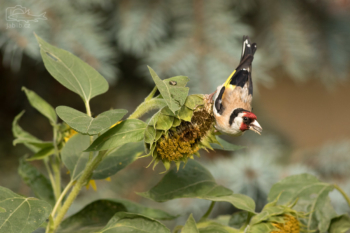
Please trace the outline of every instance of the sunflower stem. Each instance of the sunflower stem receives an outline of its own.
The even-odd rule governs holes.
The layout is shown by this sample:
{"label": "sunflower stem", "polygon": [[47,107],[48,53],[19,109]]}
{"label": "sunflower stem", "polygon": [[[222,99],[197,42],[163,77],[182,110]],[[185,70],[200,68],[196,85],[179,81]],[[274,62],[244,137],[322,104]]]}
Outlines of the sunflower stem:
{"label": "sunflower stem", "polygon": [[54,220],[54,222],[53,227],[49,229],[50,230],[46,233],[53,233],[55,232],[62,221],[69,208],[73,202],[76,198],[82,188],[86,183],[89,179],[93,171],[103,159],[107,153],[106,152],[108,151],[100,151],[99,154],[90,161],[85,168],[82,174],[77,181],[69,195],[68,195],[66,200],[59,211],[57,211],[57,216]]}
{"label": "sunflower stem", "polygon": [[336,184],[334,184],[334,188],[339,191],[347,202],[349,207],[350,207],[350,200],[349,196],[345,193],[343,189],[342,189]]}
{"label": "sunflower stem", "polygon": [[201,218],[199,222],[205,221],[209,216],[216,202],[214,201],[212,201],[207,211]]}

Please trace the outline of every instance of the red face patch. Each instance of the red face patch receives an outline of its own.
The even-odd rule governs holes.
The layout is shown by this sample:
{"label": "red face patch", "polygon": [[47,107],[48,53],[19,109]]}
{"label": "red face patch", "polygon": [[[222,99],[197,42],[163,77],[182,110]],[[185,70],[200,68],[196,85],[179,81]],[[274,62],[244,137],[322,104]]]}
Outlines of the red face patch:
{"label": "red face patch", "polygon": [[256,120],[257,118],[255,114],[251,112],[247,112],[242,116],[250,118],[252,120]]}
{"label": "red face patch", "polygon": [[[244,117],[246,117],[250,119],[250,122],[252,122],[257,119],[256,115],[254,113],[250,112],[246,112],[243,116]],[[249,124],[242,122],[240,128],[241,131],[244,131],[249,130]]]}

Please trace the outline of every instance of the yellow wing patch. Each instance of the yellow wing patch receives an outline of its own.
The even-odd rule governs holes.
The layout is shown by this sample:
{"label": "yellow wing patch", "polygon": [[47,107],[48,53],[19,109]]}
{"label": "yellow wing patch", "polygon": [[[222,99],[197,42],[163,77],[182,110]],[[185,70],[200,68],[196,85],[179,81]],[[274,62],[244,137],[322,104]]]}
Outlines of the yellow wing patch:
{"label": "yellow wing patch", "polygon": [[[224,84],[225,88],[229,86],[227,85],[230,85],[231,80],[236,71],[235,69],[228,78]],[[232,86],[236,87],[233,85],[232,85]]]}
{"label": "yellow wing patch", "polygon": [[226,92],[227,94],[228,89],[232,90],[231,91],[235,89],[236,85],[231,85],[230,83],[234,74],[235,74],[236,70],[234,70],[228,78],[224,84],[225,88],[225,90],[222,96],[222,98],[223,100]]}

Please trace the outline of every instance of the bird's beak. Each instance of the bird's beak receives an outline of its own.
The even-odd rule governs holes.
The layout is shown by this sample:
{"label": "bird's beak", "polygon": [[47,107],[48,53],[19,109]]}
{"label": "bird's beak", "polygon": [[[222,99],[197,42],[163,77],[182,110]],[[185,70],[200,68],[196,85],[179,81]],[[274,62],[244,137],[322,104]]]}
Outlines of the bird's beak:
{"label": "bird's beak", "polygon": [[259,123],[258,124],[257,120],[254,120],[251,124],[250,122],[249,129],[250,130],[251,130],[257,133],[257,134],[261,135],[262,130],[263,130]]}

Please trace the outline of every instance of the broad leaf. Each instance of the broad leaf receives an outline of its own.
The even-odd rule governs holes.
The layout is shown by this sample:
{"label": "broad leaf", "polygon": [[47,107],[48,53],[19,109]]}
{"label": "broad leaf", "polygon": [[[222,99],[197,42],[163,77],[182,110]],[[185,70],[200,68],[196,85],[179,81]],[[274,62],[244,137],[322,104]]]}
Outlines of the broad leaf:
{"label": "broad leaf", "polygon": [[276,199],[280,195],[278,203],[283,204],[291,203],[297,199],[299,200],[294,208],[299,211],[303,211],[310,214],[306,225],[309,230],[315,230],[318,228],[321,232],[325,232],[329,229],[330,220],[337,216],[330,203],[328,193],[334,189],[333,185],[320,182],[316,177],[309,174],[301,174],[299,175],[295,175],[288,177],[273,185],[268,196],[269,201]]}
{"label": "broad leaf", "polygon": [[347,233],[350,228],[350,219],[349,215],[344,214],[344,215],[339,216],[333,219],[332,219],[329,230],[329,233]]}
{"label": "broad leaf", "polygon": [[193,214],[191,214],[186,222],[185,226],[182,229],[181,233],[199,233],[198,229],[197,228],[196,223],[192,215]]}
{"label": "broad leaf", "polygon": [[47,202],[30,197],[28,198],[18,195],[10,190],[0,186],[0,204],[1,208],[0,213],[0,232],[7,233],[31,233],[36,229],[46,220],[49,215],[51,211],[51,206]]}
{"label": "broad leaf", "polygon": [[142,232],[149,233],[170,233],[170,230],[161,223],[156,220],[149,218],[145,216],[131,213],[120,212],[115,214],[105,227],[101,230],[95,233],[138,233]]}
{"label": "broad leaf", "polygon": [[128,200],[122,199],[108,199],[108,201],[109,201],[122,204],[126,207],[127,211],[127,212],[140,214],[148,217],[160,220],[171,220],[177,218],[177,216],[171,215],[168,213],[164,211],[157,209],[146,207],[137,203]]}
{"label": "broad leaf", "polygon": [[95,135],[100,133],[104,130],[109,128],[116,123],[121,120],[123,116],[127,113],[127,110],[120,109],[110,110],[102,113],[95,118],[91,117],[86,114],[72,108],[64,106],[60,106],[56,108],[57,115],[64,121],[72,128],[78,132],[82,134]]}
{"label": "broad leaf", "polygon": [[225,196],[213,197],[209,197],[205,198],[205,199],[213,201],[225,202],[229,202],[230,203],[238,209],[244,210],[253,213],[255,213],[255,203],[253,199],[248,196],[241,194],[237,194],[233,193],[233,194]]}
{"label": "broad leaf", "polygon": [[79,211],[73,215],[63,221],[60,226],[58,233],[88,233],[97,231],[102,229],[108,222],[112,218],[115,213],[119,212],[123,212],[127,211],[124,205],[120,203],[108,201],[109,200],[98,200],[89,204]]}
{"label": "broad leaf", "polygon": [[81,96],[85,103],[89,102],[89,100],[98,95],[105,93],[108,89],[108,83],[96,70],[86,63],[79,58],[69,52],[51,45],[45,41],[35,34],[35,35],[40,47],[40,52],[46,68],[53,77],[65,87]]}
{"label": "broad leaf", "polygon": [[23,111],[17,115],[14,119],[12,125],[12,130],[13,134],[16,139],[13,142],[14,146],[15,145],[19,143],[22,143],[30,149],[35,152],[37,152],[42,149],[51,145],[52,145],[52,142],[45,142],[35,137],[29,133],[25,131],[19,126],[18,122],[25,111]]}
{"label": "broad leaf", "polygon": [[89,136],[82,135],[80,134],[76,134],[70,138],[62,150],[61,153],[62,162],[63,162],[70,172],[70,175],[72,180],[76,180],[81,174],[85,167],[89,159],[89,152],[84,152],[84,151],[90,144],[90,140]]}
{"label": "broad leaf", "polygon": [[138,155],[143,152],[144,148],[143,142],[132,142],[123,145],[117,148],[112,152],[106,156],[98,166],[93,172],[92,178],[95,179],[104,179],[111,176],[115,174],[126,167],[128,165],[135,161]]}
{"label": "broad leaf", "polygon": [[245,148],[244,146],[240,146],[232,144],[224,140],[219,137],[216,137],[217,141],[221,144],[220,145],[215,143],[211,143],[210,146],[214,149],[229,151],[234,151]]}
{"label": "broad leaf", "polygon": [[[197,224],[197,227],[200,233],[237,233],[241,233],[241,231],[237,229],[231,228],[231,227],[220,224],[213,221],[207,221],[205,222],[201,222]],[[264,233],[266,233],[265,231]]]}
{"label": "broad leaf", "polygon": [[185,167],[177,171],[177,167],[173,167],[162,179],[155,187],[151,188],[148,192],[140,193],[140,195],[158,202],[162,202],[170,200],[177,198],[197,198],[208,199],[223,196],[228,196],[232,194],[232,191],[216,183],[213,177],[207,169],[197,162],[193,160],[189,160]]}
{"label": "broad leaf", "polygon": [[54,146],[52,145],[47,146],[49,147],[44,147],[44,148],[40,150],[32,156],[30,158],[26,159],[27,161],[42,160],[51,155],[54,154]]}
{"label": "broad leaf", "polygon": [[142,140],[144,136],[144,132],[147,125],[146,123],[140,120],[136,119],[130,119],[122,122],[116,126],[110,129],[106,132],[97,138],[92,144],[86,151],[93,151],[110,150],[123,145],[130,142],[136,142]]}
{"label": "broad leaf", "polygon": [[55,112],[52,106],[34,92],[24,87],[22,87],[22,90],[26,92],[25,93],[32,107],[33,107],[39,111],[42,114],[49,119],[52,125],[56,124],[57,120],[57,117]]}
{"label": "broad leaf", "polygon": [[55,204],[55,200],[51,183],[50,182],[47,178],[34,167],[25,161],[22,157],[19,162],[20,162],[18,169],[18,172],[21,177],[26,184],[30,187],[37,197],[41,199],[42,200],[46,201],[53,206]]}
{"label": "broad leaf", "polygon": [[189,88],[184,86],[188,83],[188,78],[184,76],[178,76],[164,80],[161,80],[152,68],[148,67],[152,77],[157,87],[163,98],[166,102],[170,109],[173,113],[181,108],[182,105],[184,105],[186,99],[188,94]]}
{"label": "broad leaf", "polygon": [[244,211],[240,211],[235,213],[230,217],[228,224],[230,226],[236,228],[241,228],[246,222],[249,216],[249,213]]}
{"label": "broad leaf", "polygon": [[195,94],[193,95],[189,95],[186,100],[185,105],[187,107],[193,110],[195,110],[198,106],[203,105],[204,105],[205,101],[204,103],[204,97],[203,95]]}

